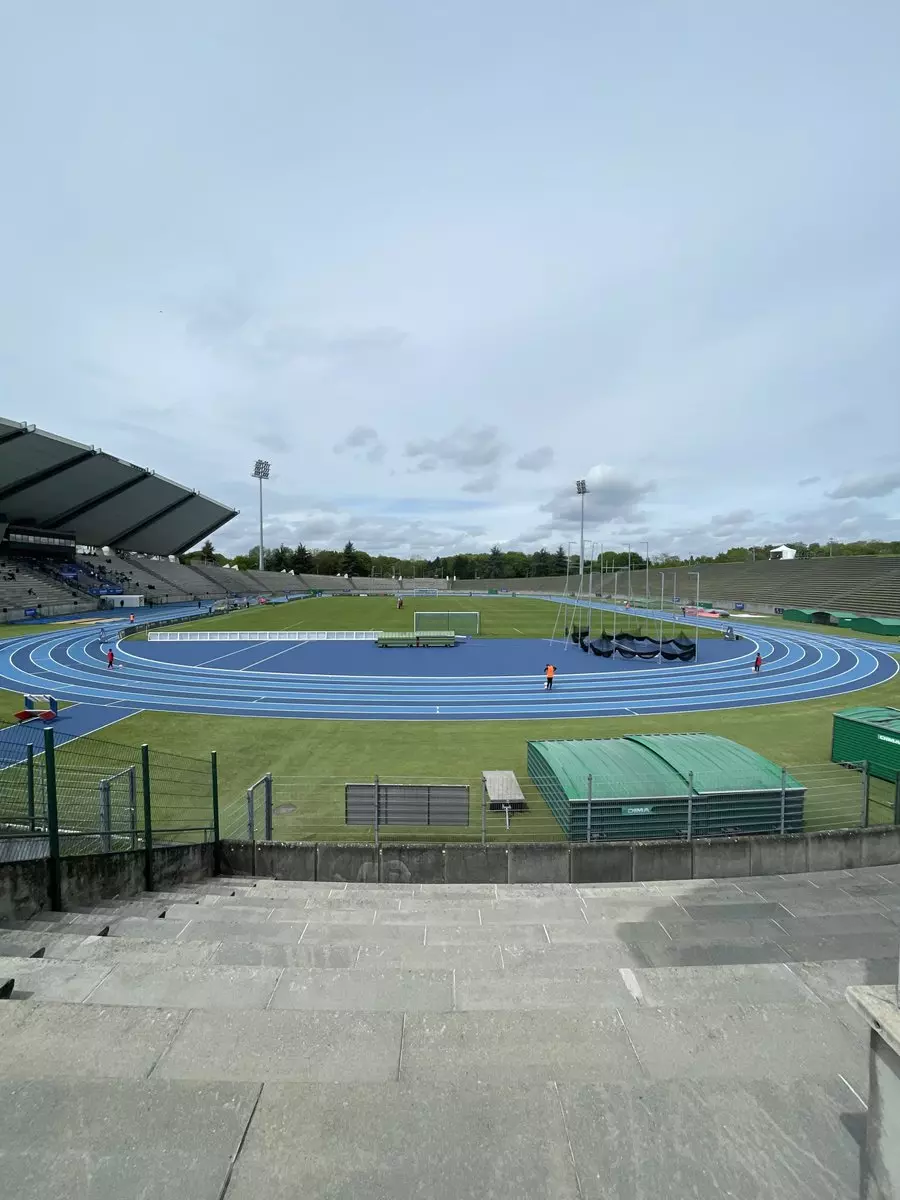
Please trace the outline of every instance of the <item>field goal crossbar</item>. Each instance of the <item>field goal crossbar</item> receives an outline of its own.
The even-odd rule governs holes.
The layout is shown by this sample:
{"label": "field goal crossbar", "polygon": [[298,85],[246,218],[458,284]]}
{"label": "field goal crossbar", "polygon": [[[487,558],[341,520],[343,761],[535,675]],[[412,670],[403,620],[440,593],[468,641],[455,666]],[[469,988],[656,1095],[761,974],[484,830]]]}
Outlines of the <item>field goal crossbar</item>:
{"label": "field goal crossbar", "polygon": [[414,614],[414,631],[422,633],[448,631],[452,630],[459,634],[480,635],[480,611],[443,611],[417,610]]}

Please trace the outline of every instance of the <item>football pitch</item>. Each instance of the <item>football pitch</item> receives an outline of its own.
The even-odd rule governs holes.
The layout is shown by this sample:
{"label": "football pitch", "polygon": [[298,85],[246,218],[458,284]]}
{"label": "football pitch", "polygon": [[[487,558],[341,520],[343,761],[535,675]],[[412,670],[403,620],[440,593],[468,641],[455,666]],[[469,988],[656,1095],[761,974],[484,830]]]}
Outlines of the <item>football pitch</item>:
{"label": "football pitch", "polygon": [[[547,601],[509,596],[498,596],[489,598],[448,595],[438,597],[404,597],[404,608],[398,609],[395,597],[357,595],[342,597],[319,597],[282,603],[264,604],[192,621],[184,626],[184,630],[380,630],[388,632],[403,632],[415,629],[415,612],[478,612],[480,616],[480,638],[540,638],[561,637],[566,624],[573,621],[587,629],[589,612]],[[640,612],[622,613],[615,613],[615,630],[658,636],[661,623]],[[613,629],[613,612],[591,612],[591,627],[594,634]],[[671,620],[663,620],[662,627],[665,638],[685,629],[693,637],[693,626],[678,625]],[[700,637],[721,636],[701,627]]]}

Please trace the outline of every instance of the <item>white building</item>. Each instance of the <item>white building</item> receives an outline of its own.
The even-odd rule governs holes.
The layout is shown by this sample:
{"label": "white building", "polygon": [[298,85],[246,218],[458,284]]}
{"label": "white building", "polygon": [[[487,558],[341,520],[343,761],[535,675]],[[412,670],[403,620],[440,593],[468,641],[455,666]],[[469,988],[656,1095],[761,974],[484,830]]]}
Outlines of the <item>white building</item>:
{"label": "white building", "polygon": [[796,558],[796,550],[790,546],[784,545],[772,547],[770,554],[770,559],[792,560]]}

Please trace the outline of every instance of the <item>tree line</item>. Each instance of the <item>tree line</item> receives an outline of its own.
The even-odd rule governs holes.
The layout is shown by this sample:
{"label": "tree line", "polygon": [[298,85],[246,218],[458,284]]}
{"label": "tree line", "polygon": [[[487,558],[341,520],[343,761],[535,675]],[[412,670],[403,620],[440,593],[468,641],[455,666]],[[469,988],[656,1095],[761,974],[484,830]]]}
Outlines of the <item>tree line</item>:
{"label": "tree line", "polygon": [[[531,553],[504,549],[494,544],[487,553],[466,553],[428,558],[400,558],[388,555],[372,555],[348,541],[342,549],[313,550],[300,543],[295,549],[283,544],[264,551],[265,569],[269,571],[356,577],[455,577],[461,579],[494,579],[559,576],[579,571],[579,558],[561,545],[554,550],[543,548]],[[718,554],[683,557],[672,555],[650,555],[649,566],[678,567],[706,563],[725,563],[768,559],[773,545],[732,547]],[[900,541],[860,541],[844,543],[793,543],[799,558],[848,555],[900,554]],[[208,539],[201,549],[183,557],[183,561],[235,566],[242,570],[258,570],[258,546],[231,558],[216,551]],[[625,569],[640,570],[648,565],[647,560],[635,551],[604,551],[602,565],[604,571]],[[601,559],[597,554],[592,567],[597,571],[601,569]]]}

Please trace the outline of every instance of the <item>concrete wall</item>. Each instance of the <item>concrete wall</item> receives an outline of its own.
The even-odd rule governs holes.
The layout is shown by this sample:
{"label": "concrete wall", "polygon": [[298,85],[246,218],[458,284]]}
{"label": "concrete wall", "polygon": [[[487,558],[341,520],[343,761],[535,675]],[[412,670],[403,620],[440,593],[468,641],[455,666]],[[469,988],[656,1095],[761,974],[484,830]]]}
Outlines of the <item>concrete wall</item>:
{"label": "concrete wall", "polygon": [[[375,847],[364,843],[257,843],[255,854],[256,874],[276,878],[341,882],[454,883],[605,883],[702,878],[732,878],[834,870],[900,863],[900,826],[806,834],[667,841],[573,843],[445,844],[423,843]],[[253,874],[253,846],[244,842],[222,842],[223,873]]]}
{"label": "concrete wall", "polygon": [[[144,856],[142,851],[119,852],[63,858],[60,862],[61,889],[63,910],[95,904],[105,899],[138,894],[144,889]],[[19,863],[0,864],[0,919],[26,920],[49,908],[49,858]],[[153,851],[155,887],[162,889],[211,877],[213,864],[212,845],[195,844],[182,846],[159,846]]]}

